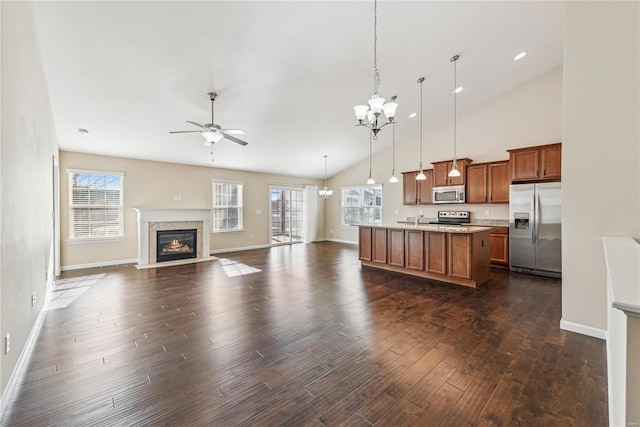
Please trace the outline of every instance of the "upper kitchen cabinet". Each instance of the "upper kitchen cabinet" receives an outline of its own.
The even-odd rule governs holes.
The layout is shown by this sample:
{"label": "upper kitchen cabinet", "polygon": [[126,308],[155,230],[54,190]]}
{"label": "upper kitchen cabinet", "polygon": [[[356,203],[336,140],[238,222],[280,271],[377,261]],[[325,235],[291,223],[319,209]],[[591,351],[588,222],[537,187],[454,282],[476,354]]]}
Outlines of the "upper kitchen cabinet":
{"label": "upper kitchen cabinet", "polygon": [[419,172],[418,171],[406,172],[403,173],[403,205],[432,204],[433,171],[434,170],[423,170],[427,180],[415,180]]}
{"label": "upper kitchen cabinet", "polygon": [[453,165],[453,161],[432,162],[433,168],[433,186],[436,187],[443,186],[462,185],[466,185],[466,167],[471,163],[471,159],[465,158],[457,159],[457,165],[461,175],[458,177],[449,177],[448,175]]}
{"label": "upper kitchen cabinet", "polygon": [[553,181],[561,179],[561,143],[547,145],[530,147],[508,150],[510,157],[510,177],[512,182],[533,181],[543,181],[548,180]]}
{"label": "upper kitchen cabinet", "polygon": [[508,203],[509,199],[509,186],[510,182],[509,177],[509,161],[494,162],[474,164],[467,166],[467,203]]}

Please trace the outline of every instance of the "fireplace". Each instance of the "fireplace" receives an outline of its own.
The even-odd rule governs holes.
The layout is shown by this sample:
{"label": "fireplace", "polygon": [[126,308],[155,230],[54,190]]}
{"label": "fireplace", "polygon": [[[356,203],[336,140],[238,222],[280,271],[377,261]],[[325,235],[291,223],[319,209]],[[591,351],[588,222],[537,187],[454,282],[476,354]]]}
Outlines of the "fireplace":
{"label": "fireplace", "polygon": [[157,230],[156,239],[156,261],[160,262],[192,258],[196,258],[197,254],[197,229],[187,229],[185,230]]}

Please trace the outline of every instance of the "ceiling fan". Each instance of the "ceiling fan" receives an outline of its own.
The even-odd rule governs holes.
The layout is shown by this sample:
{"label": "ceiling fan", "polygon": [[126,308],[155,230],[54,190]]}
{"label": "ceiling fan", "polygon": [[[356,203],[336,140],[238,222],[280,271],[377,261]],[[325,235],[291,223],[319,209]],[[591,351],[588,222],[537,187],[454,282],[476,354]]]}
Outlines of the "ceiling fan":
{"label": "ceiling fan", "polygon": [[218,125],[214,123],[214,102],[217,96],[216,92],[210,92],[208,95],[211,101],[211,124],[201,124],[191,121],[186,122],[199,127],[201,130],[174,131],[170,131],[171,134],[182,133],[192,133],[199,132],[205,139],[204,146],[210,146],[223,139],[223,138],[237,143],[243,146],[247,146],[247,142],[237,138],[231,135],[245,135],[244,131],[240,129],[223,129]]}

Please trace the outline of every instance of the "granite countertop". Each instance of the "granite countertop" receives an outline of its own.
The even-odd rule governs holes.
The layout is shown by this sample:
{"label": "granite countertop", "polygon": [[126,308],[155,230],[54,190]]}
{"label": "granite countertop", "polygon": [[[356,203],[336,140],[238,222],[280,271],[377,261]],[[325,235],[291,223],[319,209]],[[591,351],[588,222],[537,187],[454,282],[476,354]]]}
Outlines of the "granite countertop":
{"label": "granite countertop", "polygon": [[[509,219],[471,219],[470,226],[495,227],[509,227]],[[415,224],[415,217],[410,217],[411,219],[397,221],[397,223],[402,224]],[[419,224],[427,224],[433,221],[437,221],[437,218],[426,218],[422,217]]]}
{"label": "granite countertop", "polygon": [[448,232],[453,233],[468,234],[487,231],[491,231],[491,227],[477,226],[472,225],[470,226],[442,225],[437,225],[421,223],[416,227],[416,225],[412,223],[398,223],[394,224],[385,224],[372,226],[374,227],[413,230],[418,230],[436,232]]}

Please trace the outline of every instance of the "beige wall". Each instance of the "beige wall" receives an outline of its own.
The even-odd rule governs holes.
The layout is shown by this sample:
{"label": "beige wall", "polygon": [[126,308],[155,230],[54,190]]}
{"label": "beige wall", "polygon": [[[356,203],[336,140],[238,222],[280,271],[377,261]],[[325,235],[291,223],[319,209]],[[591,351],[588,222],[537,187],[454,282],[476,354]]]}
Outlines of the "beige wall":
{"label": "beige wall", "polygon": [[[137,226],[135,208],[199,208],[210,209],[212,204],[212,179],[244,182],[244,232],[212,234],[210,250],[218,250],[265,245],[269,243],[269,201],[268,190],[269,184],[304,185],[320,186],[321,180],[272,175],[232,170],[112,157],[61,151],[60,156],[61,195],[60,199],[61,241],[61,263],[63,268],[137,260]],[[67,169],[80,169],[113,172],[124,172],[124,240],[98,243],[69,243],[68,184]],[[317,224],[319,237],[324,236],[324,204],[317,203]],[[173,195],[181,195],[181,200],[175,201]]]}
{"label": "beige wall", "polygon": [[564,52],[563,195],[563,322],[573,323],[603,330],[607,328],[606,311],[606,270],[601,236],[640,236],[640,134],[639,3],[635,2],[566,2]]}
{"label": "beige wall", "polygon": [[[53,217],[53,156],[57,156],[57,144],[39,46],[35,30],[32,4],[24,2],[0,2],[1,18],[1,111],[0,198],[2,219],[0,229],[1,248],[0,257],[0,323],[1,337],[11,334],[11,351],[6,355],[3,338],[0,353],[1,387],[4,400],[7,385],[38,316],[43,309],[47,288],[47,276],[52,279]],[[30,294],[36,290],[37,304],[32,308]]]}
{"label": "beige wall", "polygon": [[[561,138],[562,68],[558,67],[467,112],[458,115],[458,156],[471,158],[475,163],[498,160],[508,160],[506,149],[559,142]],[[392,184],[387,182],[391,172],[391,149],[374,156],[372,166],[374,180],[383,183],[383,221],[389,224],[410,216],[416,216],[421,209],[426,217],[437,217],[437,210],[450,209],[452,205],[448,205],[444,208],[436,205],[422,206],[402,206],[402,182]],[[368,160],[330,178],[329,185],[337,194],[328,202],[327,233],[333,232],[332,238],[339,240],[357,241],[357,229],[341,227],[340,187],[344,186],[364,184],[368,176]],[[430,162],[452,159],[452,125],[449,119],[445,123],[431,127],[425,126],[423,154],[425,169],[430,168]],[[419,119],[400,119],[398,126],[410,126],[416,129],[414,140],[396,142],[396,171],[401,179],[399,172],[417,170],[419,161]],[[508,204],[496,204],[476,205],[466,204],[460,208],[472,212],[472,218],[489,219],[508,219]]]}

